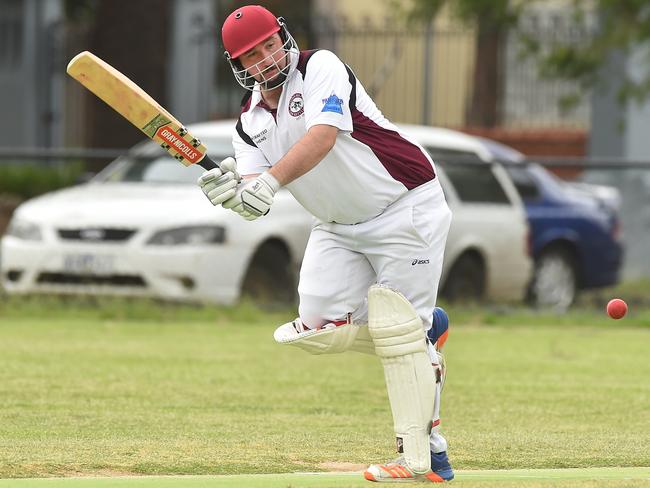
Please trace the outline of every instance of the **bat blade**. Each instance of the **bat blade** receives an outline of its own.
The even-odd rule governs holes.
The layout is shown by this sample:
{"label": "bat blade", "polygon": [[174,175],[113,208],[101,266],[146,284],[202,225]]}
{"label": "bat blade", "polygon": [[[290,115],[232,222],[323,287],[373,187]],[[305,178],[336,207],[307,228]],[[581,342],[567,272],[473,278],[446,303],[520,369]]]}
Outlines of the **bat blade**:
{"label": "bat blade", "polygon": [[67,67],[67,73],[156,142],[173,157],[187,166],[197,163],[208,170],[218,166],[206,155],[207,148],[198,139],[192,136],[182,124],[133,81],[104,61],[87,50],[73,57]]}

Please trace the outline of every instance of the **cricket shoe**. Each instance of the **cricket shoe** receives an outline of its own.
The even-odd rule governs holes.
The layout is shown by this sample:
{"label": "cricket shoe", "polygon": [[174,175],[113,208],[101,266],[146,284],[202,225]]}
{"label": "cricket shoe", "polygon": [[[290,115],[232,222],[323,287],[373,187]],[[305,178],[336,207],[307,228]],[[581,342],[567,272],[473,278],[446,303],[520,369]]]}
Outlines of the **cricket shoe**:
{"label": "cricket shoe", "polygon": [[431,454],[431,464],[432,468],[429,472],[422,474],[416,474],[409,468],[403,456],[401,456],[393,461],[385,464],[377,464],[369,466],[364,473],[364,478],[369,481],[380,482],[426,482],[439,483],[452,480],[455,477],[453,471],[448,459],[446,452]]}
{"label": "cricket shoe", "polygon": [[451,481],[454,477],[454,473],[451,465],[448,458],[446,451],[438,453],[431,453],[431,467],[432,471],[445,481]]}

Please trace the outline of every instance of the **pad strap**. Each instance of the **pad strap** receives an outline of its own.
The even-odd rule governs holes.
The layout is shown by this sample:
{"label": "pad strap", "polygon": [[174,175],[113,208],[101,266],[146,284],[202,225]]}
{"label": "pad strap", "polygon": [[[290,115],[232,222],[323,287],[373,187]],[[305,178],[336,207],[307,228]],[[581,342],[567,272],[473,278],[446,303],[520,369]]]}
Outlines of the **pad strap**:
{"label": "pad strap", "polygon": [[279,343],[298,347],[312,354],[331,354],[343,352],[349,350],[369,354],[375,354],[375,347],[368,331],[367,324],[348,322],[326,324],[323,328],[303,330],[300,318],[276,328],[274,339]]}

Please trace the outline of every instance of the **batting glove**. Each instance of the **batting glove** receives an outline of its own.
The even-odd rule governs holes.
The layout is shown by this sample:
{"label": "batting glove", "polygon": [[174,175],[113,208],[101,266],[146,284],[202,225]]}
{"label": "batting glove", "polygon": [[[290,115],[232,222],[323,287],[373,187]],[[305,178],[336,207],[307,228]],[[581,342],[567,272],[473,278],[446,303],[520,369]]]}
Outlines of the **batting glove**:
{"label": "batting glove", "polygon": [[197,183],[212,204],[216,206],[231,198],[235,195],[237,186],[241,178],[236,168],[236,162],[234,158],[230,157],[222,161],[217,168],[207,171],[198,178]]}
{"label": "batting glove", "polygon": [[224,208],[229,208],[240,215],[247,220],[254,220],[268,213],[273,202],[274,196],[280,187],[279,182],[267,171],[256,178],[239,185],[234,196],[222,204]]}

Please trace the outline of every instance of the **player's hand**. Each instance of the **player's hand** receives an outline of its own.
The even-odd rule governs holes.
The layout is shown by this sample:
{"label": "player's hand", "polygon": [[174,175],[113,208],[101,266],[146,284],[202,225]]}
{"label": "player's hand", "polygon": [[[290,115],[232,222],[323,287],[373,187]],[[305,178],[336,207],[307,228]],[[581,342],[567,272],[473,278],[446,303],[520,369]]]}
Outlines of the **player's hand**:
{"label": "player's hand", "polygon": [[279,183],[268,171],[246,182],[242,182],[237,189],[234,196],[222,204],[224,208],[228,208],[234,211],[247,220],[254,220],[268,213],[273,202],[274,196],[280,187]]}
{"label": "player's hand", "polygon": [[235,195],[237,186],[241,178],[236,168],[236,162],[234,158],[230,157],[222,161],[217,168],[207,171],[198,178],[197,183],[212,204],[216,206],[231,198]]}

